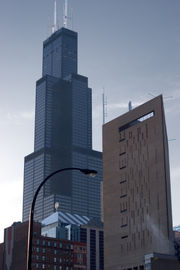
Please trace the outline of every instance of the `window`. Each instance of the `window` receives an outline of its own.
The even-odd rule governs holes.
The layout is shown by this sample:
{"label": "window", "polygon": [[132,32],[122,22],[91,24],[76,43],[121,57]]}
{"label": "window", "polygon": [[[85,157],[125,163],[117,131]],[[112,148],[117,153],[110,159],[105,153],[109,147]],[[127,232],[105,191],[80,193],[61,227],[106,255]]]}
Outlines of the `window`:
{"label": "window", "polygon": [[39,247],[37,247],[36,250],[36,252],[39,252]]}
{"label": "window", "polygon": [[124,224],[120,226],[122,227],[120,228],[127,227],[127,224]]}
{"label": "window", "polygon": [[63,247],[62,243],[60,243],[59,246],[61,249]]}
{"label": "window", "polygon": [[129,237],[126,235],[124,236],[122,236],[121,239],[124,239]]}
{"label": "window", "polygon": [[42,264],[42,269],[45,269],[45,264]]}
{"label": "window", "polygon": [[48,242],[48,246],[51,246],[51,242],[49,240]]}
{"label": "window", "polygon": [[135,125],[148,119],[154,116],[155,115],[154,111],[150,112],[148,114],[144,115],[143,116],[128,123],[123,126],[122,125],[119,129],[120,135],[120,142],[122,139],[123,138],[125,139],[125,135],[124,134],[124,138],[123,135],[122,131],[126,131],[124,130],[127,129]]}
{"label": "window", "polygon": [[79,253],[78,256],[78,258],[82,259],[80,258],[82,258],[82,254]]}
{"label": "window", "polygon": [[54,258],[54,262],[56,262],[57,261],[55,256]]}
{"label": "window", "polygon": [[42,256],[42,261],[45,261],[46,257],[44,256]]}
{"label": "window", "polygon": [[126,182],[126,180],[122,180],[121,182],[120,180],[120,184],[122,184]]}
{"label": "window", "polygon": [[54,247],[57,247],[57,243],[55,241],[54,243]]}
{"label": "window", "polygon": [[39,264],[37,262],[36,264],[36,268],[39,268]]}
{"label": "window", "polygon": [[123,213],[127,211],[127,209],[123,209],[119,212]]}
{"label": "window", "polygon": [[121,198],[127,197],[127,194],[124,194],[119,197]]}
{"label": "window", "polygon": [[46,251],[46,249],[44,247],[42,250],[42,253],[45,253]]}
{"label": "window", "polygon": [[43,240],[42,244],[44,247],[46,243],[45,240]]}
{"label": "window", "polygon": [[38,245],[40,244],[40,240],[38,238],[36,241],[37,246]]}

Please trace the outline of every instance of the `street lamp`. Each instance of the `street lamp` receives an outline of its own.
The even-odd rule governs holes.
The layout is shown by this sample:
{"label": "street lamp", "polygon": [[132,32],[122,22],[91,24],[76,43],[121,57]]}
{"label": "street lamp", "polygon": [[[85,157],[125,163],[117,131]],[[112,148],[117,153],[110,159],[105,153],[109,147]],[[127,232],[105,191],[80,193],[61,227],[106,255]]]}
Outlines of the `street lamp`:
{"label": "street lamp", "polygon": [[41,183],[37,189],[34,195],[31,206],[29,217],[28,237],[27,255],[27,270],[31,270],[32,256],[32,247],[33,229],[33,225],[34,211],[36,199],[39,192],[41,188],[46,182],[46,181],[54,175],[60,172],[71,170],[76,170],[81,172],[88,176],[92,177],[96,176],[97,172],[98,171],[93,170],[77,168],[62,168],[64,169],[60,169],[56,171],[55,171],[45,178]]}

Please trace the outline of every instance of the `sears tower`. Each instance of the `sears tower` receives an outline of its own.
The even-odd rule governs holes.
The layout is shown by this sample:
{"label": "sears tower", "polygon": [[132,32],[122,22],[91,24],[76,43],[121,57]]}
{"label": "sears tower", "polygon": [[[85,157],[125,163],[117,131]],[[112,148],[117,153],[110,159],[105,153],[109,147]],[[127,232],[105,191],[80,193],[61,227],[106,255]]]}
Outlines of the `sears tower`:
{"label": "sears tower", "polygon": [[36,202],[35,215],[35,219],[39,221],[51,214],[55,211],[54,204],[59,201],[59,210],[66,212],[93,217],[100,217],[101,213],[101,199],[100,199],[102,175],[102,153],[92,150],[92,98],[91,90],[88,86],[88,78],[78,74],[77,69],[77,33],[64,27],[58,30],[55,28],[53,33],[43,44],[43,57],[42,78],[37,81],[36,86],[35,130],[34,141],[34,152],[25,157],[24,174],[23,209],[23,221],[29,220],[28,219],[32,197],[41,181],[52,172],[61,168],[71,167],[92,168],[98,170],[98,175],[94,178],[89,178],[77,171],[65,172],[57,175],[46,184],[39,194]]}

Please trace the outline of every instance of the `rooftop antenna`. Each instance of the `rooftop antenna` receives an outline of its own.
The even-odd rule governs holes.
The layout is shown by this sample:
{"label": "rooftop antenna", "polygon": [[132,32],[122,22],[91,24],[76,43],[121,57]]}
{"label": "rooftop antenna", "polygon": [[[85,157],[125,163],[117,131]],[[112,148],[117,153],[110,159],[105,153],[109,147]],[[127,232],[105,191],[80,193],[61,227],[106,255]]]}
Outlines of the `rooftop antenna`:
{"label": "rooftop antenna", "polygon": [[70,21],[71,19],[71,30],[73,30],[73,14],[74,16],[73,12],[73,8],[71,8]]}
{"label": "rooftop antenna", "polygon": [[54,0],[54,23],[52,27],[52,33],[56,32],[57,30],[57,9],[56,0]]}
{"label": "rooftop antenna", "polygon": [[[172,96],[164,96],[163,94],[163,99],[172,99],[174,97]],[[156,97],[154,94],[150,93],[147,94],[151,95],[149,96]]]}
{"label": "rooftop antenna", "polygon": [[129,101],[128,106],[129,111],[133,110],[132,109],[132,103],[133,102]]}
{"label": "rooftop antenna", "polygon": [[103,126],[106,122],[107,114],[107,97],[105,97],[105,92],[103,87],[102,99],[103,111]]}
{"label": "rooftop antenna", "polygon": [[63,27],[67,28],[67,24],[68,14],[68,0],[65,0],[64,10],[63,19]]}

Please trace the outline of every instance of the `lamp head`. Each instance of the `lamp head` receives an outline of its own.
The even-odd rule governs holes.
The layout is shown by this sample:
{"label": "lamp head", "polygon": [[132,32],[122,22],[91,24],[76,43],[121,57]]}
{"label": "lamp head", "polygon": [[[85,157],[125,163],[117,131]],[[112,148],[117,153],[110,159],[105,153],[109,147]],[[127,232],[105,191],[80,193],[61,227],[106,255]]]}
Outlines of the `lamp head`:
{"label": "lamp head", "polygon": [[95,177],[97,175],[97,171],[95,170],[85,169],[81,169],[80,171],[85,174],[89,176],[90,177]]}

